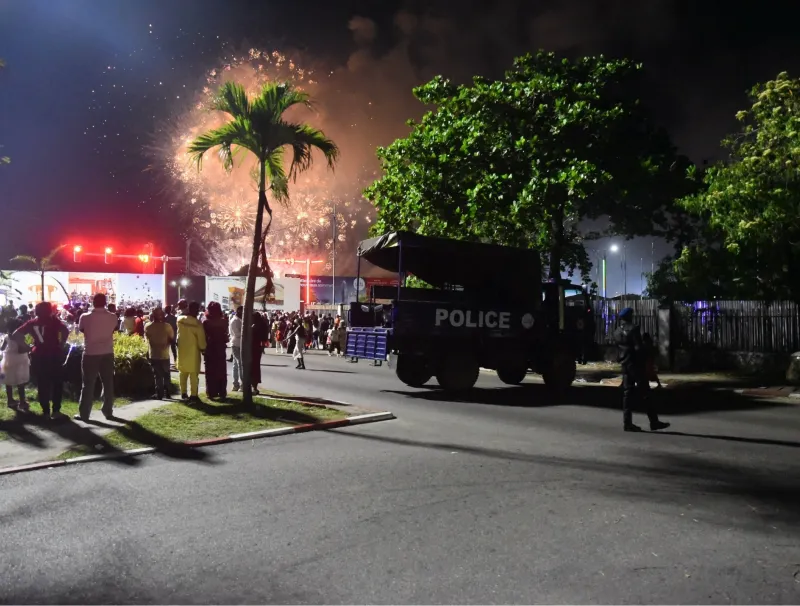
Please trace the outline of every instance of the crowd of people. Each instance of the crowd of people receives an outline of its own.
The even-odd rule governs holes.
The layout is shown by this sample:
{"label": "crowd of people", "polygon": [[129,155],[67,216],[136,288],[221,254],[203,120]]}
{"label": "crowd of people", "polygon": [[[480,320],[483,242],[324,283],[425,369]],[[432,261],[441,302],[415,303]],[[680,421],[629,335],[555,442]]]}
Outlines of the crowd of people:
{"label": "crowd of people", "polygon": [[261,381],[261,358],[266,348],[275,348],[278,354],[291,354],[299,370],[305,370],[305,351],[312,348],[327,351],[328,355],[344,356],[346,336],[346,324],[339,315],[277,311],[253,313],[252,338],[249,346],[242,342],[243,307],[226,313],[216,301],[204,307],[197,302],[179,301],[176,307],[151,307],[135,306],[119,309],[101,293],[93,296],[90,308],[84,301],[70,303],[59,308],[48,302],[37,303],[32,313],[27,306],[3,308],[0,314],[0,329],[4,334],[0,348],[0,380],[6,387],[8,406],[19,411],[30,411],[25,391],[33,370],[38,388],[38,398],[45,418],[56,420],[64,417],[60,410],[63,394],[63,369],[69,348],[67,341],[71,331],[82,333],[84,342],[81,362],[82,384],[79,413],[74,417],[84,421],[89,419],[98,378],[103,386],[103,415],[112,419],[114,400],[114,334],[118,332],[146,339],[155,385],[154,399],[170,399],[172,360],[178,374],[181,398],[190,403],[199,401],[199,378],[203,364],[208,398],[223,400],[228,396],[228,362],[232,362],[232,391],[240,391],[242,387],[242,347],[250,347],[250,374],[252,391],[257,395]]}

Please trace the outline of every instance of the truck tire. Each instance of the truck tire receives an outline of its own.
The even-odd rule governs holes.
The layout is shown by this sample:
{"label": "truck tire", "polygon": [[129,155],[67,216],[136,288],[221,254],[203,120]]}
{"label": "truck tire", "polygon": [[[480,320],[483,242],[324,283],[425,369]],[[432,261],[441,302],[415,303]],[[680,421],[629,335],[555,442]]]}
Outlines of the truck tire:
{"label": "truck tire", "polygon": [[408,354],[399,354],[396,364],[396,374],[399,380],[410,387],[421,387],[431,379],[433,375],[424,356]]}
{"label": "truck tire", "polygon": [[479,366],[477,361],[473,356],[467,355],[448,355],[441,363],[436,374],[437,380],[442,388],[446,391],[462,391],[467,390],[473,387],[477,381],[479,374]]}
{"label": "truck tire", "polygon": [[564,351],[556,354],[546,370],[542,374],[545,385],[559,391],[566,390],[573,382],[576,376],[576,363],[574,357],[568,352]]}
{"label": "truck tire", "polygon": [[499,379],[504,383],[508,385],[518,385],[523,381],[527,373],[527,368],[520,364],[518,365],[505,365],[497,368],[497,374]]}

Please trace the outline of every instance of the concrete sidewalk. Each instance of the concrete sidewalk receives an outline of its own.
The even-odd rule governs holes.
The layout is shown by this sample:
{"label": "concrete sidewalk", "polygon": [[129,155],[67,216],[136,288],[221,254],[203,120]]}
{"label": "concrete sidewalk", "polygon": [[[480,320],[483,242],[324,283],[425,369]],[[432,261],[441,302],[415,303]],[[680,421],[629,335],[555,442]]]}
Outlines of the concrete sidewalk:
{"label": "concrete sidewalk", "polygon": [[[92,435],[97,436],[96,445],[102,447],[102,436],[125,424],[124,423],[106,420],[100,410],[93,410],[88,423],[71,419],[58,422],[43,422],[40,415],[20,413],[15,420],[7,422],[3,428],[9,435],[8,439],[0,441],[0,468],[23,465],[55,459],[60,454],[77,445],[84,445],[93,440]],[[114,417],[122,421],[129,421],[170,402],[165,400],[142,400],[114,409]]]}

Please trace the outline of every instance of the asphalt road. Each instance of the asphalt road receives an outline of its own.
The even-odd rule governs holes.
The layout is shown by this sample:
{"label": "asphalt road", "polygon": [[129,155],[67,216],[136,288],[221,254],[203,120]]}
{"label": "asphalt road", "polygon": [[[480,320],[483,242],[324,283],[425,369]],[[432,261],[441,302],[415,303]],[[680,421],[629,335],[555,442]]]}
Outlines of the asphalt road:
{"label": "asphalt road", "polygon": [[99,463],[0,477],[0,602],[18,603],[800,603],[800,404],[755,401],[730,393],[660,393],[672,434],[623,434],[615,388],[576,386],[564,401],[556,401],[538,384],[506,389],[492,376],[483,376],[469,401],[447,401],[437,389],[406,389],[389,370],[310,354],[305,372],[294,370],[291,358],[266,355],[264,361],[265,388],[346,401],[362,407],[392,410],[399,419],[373,425],[208,448],[199,461],[153,455],[131,461]]}

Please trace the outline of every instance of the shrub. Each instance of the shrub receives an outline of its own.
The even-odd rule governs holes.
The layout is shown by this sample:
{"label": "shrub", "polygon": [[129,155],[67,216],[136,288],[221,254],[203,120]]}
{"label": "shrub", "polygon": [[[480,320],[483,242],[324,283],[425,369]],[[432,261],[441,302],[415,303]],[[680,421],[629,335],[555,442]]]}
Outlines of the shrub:
{"label": "shrub", "polygon": [[[152,372],[148,359],[148,346],[146,340],[138,336],[132,336],[119,333],[114,334],[115,382],[115,395],[136,398],[144,398],[149,396],[154,392],[155,388]],[[70,338],[70,350],[65,365],[66,369],[65,378],[67,390],[73,397],[77,398],[80,392],[82,381],[80,360],[83,352],[83,343],[82,334]],[[99,397],[101,387],[98,380],[95,397]]]}

